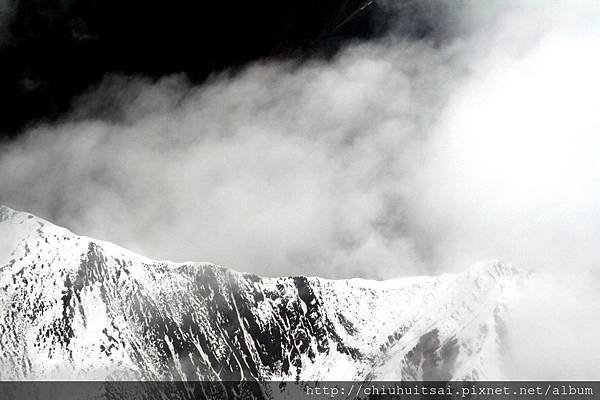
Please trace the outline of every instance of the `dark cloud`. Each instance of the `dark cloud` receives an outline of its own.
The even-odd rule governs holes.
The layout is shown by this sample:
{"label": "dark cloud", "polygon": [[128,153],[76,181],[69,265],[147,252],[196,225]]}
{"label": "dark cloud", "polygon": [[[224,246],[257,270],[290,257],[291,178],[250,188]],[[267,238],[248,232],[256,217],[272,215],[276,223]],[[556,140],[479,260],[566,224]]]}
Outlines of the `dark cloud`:
{"label": "dark cloud", "polygon": [[[2,0],[0,8],[0,103],[4,104],[4,117],[0,123],[0,135],[15,136],[24,128],[40,121],[52,121],[64,114],[71,107],[73,99],[98,83],[108,73],[120,73],[157,79],[164,75],[183,73],[195,84],[202,82],[212,73],[227,70],[235,70],[255,60],[276,58],[301,61],[313,57],[328,58],[350,41],[376,38],[387,32],[396,12],[370,0],[297,1],[293,0],[279,1],[271,0],[255,2],[203,1],[194,2],[179,0],[169,2],[132,0],[123,1],[53,0]],[[400,1],[406,4],[402,11],[402,34],[407,37],[423,37],[432,33],[434,28],[429,22],[423,7],[412,1]]]}

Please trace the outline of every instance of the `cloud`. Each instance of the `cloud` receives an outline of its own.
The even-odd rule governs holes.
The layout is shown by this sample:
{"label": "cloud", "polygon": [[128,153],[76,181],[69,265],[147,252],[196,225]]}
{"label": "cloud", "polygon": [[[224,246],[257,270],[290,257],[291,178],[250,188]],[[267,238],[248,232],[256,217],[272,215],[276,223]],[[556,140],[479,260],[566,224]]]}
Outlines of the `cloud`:
{"label": "cloud", "polygon": [[[81,106],[79,121],[37,128],[18,143],[10,145],[3,153],[0,178],[4,185],[2,200],[19,208],[30,209],[78,232],[111,240],[157,258],[209,260],[243,270],[269,274],[306,273],[333,276],[374,275],[382,277],[403,273],[417,273],[420,260],[411,237],[402,232],[403,209],[397,204],[404,195],[402,172],[431,123],[430,116],[439,105],[441,91],[447,84],[451,67],[443,64],[444,52],[433,51],[428,44],[406,43],[397,46],[363,44],[353,47],[330,63],[316,61],[302,66],[272,63],[253,66],[233,78],[218,77],[210,84],[191,88],[182,77],[168,77],[154,84],[135,79],[110,79]],[[118,103],[109,107],[108,120],[91,120],[80,116],[103,108],[106,102]],[[376,262],[378,268],[369,272],[363,266]]]}
{"label": "cloud", "polygon": [[302,64],[266,62],[253,65],[235,76],[219,75],[203,86],[190,86],[183,76],[170,76],[154,82],[140,78],[112,76],[82,99],[69,121],[33,129],[24,138],[3,148],[0,160],[1,202],[38,213],[78,232],[114,241],[157,258],[207,260],[262,274],[308,273],[334,277],[363,276],[380,278],[459,268],[479,260],[498,257],[532,268],[592,264],[599,219],[596,152],[598,69],[598,5],[584,1],[577,7],[558,1],[551,7],[535,2],[491,2],[484,7],[475,2],[465,2],[456,10],[444,8],[446,40],[402,40],[393,35],[380,41],[352,45],[331,61],[315,61]]}
{"label": "cloud", "polygon": [[568,275],[543,274],[528,282],[525,288],[510,301],[512,305],[507,324],[508,344],[504,370],[508,379],[527,380],[597,380],[599,376],[597,366],[600,361],[600,351],[596,333],[599,327],[600,303],[600,295],[598,291],[598,275],[583,273],[573,273]]}
{"label": "cloud", "polygon": [[[420,41],[393,35],[374,42],[352,44],[331,60],[301,63],[261,62],[233,75],[218,75],[202,86],[191,86],[183,76],[169,76],[155,82],[136,77],[111,76],[81,99],[72,116],[57,124],[39,126],[0,150],[0,202],[36,213],[82,234],[110,240],[149,256],[177,260],[210,261],[240,270],[269,275],[307,274],[336,278],[352,277],[385,278],[460,270],[477,261],[498,258],[538,272],[526,297],[515,301],[517,312],[509,322],[513,352],[509,354],[516,376],[557,377],[587,377],[600,349],[589,333],[598,330],[597,298],[600,221],[599,115],[600,71],[600,5],[593,1],[533,1],[448,2],[432,15],[437,34]],[[566,337],[575,335],[583,343],[565,347]],[[540,362],[551,351],[556,362],[549,366]]]}

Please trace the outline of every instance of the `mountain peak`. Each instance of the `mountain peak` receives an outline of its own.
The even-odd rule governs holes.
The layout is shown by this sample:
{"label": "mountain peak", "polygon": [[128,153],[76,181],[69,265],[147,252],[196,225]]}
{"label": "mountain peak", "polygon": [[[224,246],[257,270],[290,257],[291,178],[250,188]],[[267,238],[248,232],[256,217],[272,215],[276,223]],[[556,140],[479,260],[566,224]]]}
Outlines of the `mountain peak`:
{"label": "mountain peak", "polygon": [[[518,279],[518,271],[509,265],[494,261],[477,264],[461,274],[445,274],[438,277],[418,277],[380,282],[356,279],[332,280],[303,276],[270,278],[240,273],[208,263],[174,263],[148,259],[113,244],[77,235],[32,215],[2,206],[0,210],[0,285],[0,331],[9,333],[0,352],[0,379],[172,379],[176,380],[237,379],[332,380],[369,379],[462,379],[497,376],[495,365],[501,356],[503,300],[504,289]],[[435,362],[424,364],[418,360],[426,354],[435,354]]]}
{"label": "mountain peak", "polygon": [[0,223],[10,220],[16,216],[21,215],[25,218],[33,218],[35,217],[31,214],[26,213],[17,211],[7,206],[3,205],[0,204]]}
{"label": "mountain peak", "polygon": [[465,271],[466,274],[473,275],[489,275],[495,278],[502,279],[510,279],[516,275],[520,275],[524,274],[524,271],[512,265],[512,264],[500,261],[500,260],[495,259],[487,261],[475,263]]}

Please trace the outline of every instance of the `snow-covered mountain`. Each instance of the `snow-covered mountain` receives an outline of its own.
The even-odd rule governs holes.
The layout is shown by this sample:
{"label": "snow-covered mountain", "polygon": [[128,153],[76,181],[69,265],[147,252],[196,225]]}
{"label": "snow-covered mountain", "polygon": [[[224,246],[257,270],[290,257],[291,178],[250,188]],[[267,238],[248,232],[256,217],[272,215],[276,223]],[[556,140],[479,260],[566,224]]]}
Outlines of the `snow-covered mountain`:
{"label": "snow-covered mountain", "polygon": [[110,243],[79,236],[30,214],[0,206],[0,380],[29,379],[55,379],[284,380],[473,379],[498,378],[505,337],[505,299],[525,276],[511,266],[497,262],[480,263],[460,274],[373,281],[359,279],[330,280],[313,277],[264,278],[205,263],[175,263],[148,259]]}

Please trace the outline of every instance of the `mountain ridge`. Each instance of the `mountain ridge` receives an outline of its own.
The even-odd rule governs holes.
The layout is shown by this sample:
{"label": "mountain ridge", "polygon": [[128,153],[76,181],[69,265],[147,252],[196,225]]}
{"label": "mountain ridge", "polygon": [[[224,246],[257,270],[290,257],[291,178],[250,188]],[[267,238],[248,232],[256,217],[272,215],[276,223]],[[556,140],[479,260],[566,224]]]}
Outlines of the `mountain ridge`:
{"label": "mountain ridge", "polygon": [[299,276],[268,278],[232,270],[209,263],[176,263],[152,260],[110,243],[79,236],[39,218],[1,206],[0,211],[0,311],[0,379],[233,380],[293,380],[298,381],[368,379],[480,379],[498,376],[504,341],[503,315],[506,311],[504,298],[524,276],[514,267],[496,261],[478,264],[461,274],[374,281],[360,279],[338,280]]}

